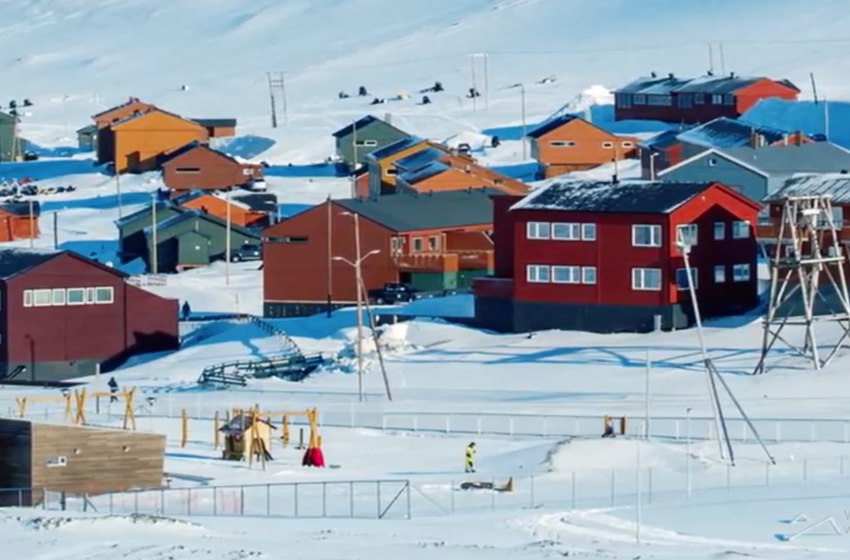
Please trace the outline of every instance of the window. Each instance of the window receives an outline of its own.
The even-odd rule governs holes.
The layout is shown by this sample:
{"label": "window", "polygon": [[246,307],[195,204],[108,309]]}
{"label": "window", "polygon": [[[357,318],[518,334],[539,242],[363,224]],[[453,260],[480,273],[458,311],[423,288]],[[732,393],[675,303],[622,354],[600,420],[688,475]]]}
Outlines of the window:
{"label": "window", "polygon": [[724,103],[724,95],[722,94],[713,94],[711,98],[711,101],[713,105],[723,105]]}
{"label": "window", "polygon": [[32,291],[33,293],[33,306],[39,307],[42,306],[50,306],[52,302],[52,293],[50,289],[37,289]]}
{"label": "window", "polygon": [[738,282],[745,282],[750,280],[750,264],[737,264],[733,266],[733,281]]}
{"label": "window", "polygon": [[635,94],[633,97],[633,104],[636,105],[645,105],[646,103],[646,95],[644,94]]}
{"label": "window", "polygon": [[634,290],[651,291],[661,291],[661,269],[654,269],[636,268],[632,270],[632,287]]}
{"label": "window", "polygon": [[629,108],[631,105],[631,94],[616,94],[615,98],[617,106],[623,108]]}
{"label": "window", "polygon": [[86,303],[90,304],[95,303],[95,288],[86,288]]}
{"label": "window", "polygon": [[772,221],[769,208],[763,208],[758,214],[758,225],[771,225]]}
{"label": "window", "polygon": [[596,267],[582,267],[582,284],[596,284]]}
{"label": "window", "polygon": [[630,141],[625,141],[621,143],[621,146],[624,148],[630,148],[634,147],[634,143]]}
{"label": "window", "polygon": [[[689,290],[688,273],[687,268],[676,269],[676,283],[678,291],[685,291]],[[691,267],[691,274],[694,289],[698,289],[698,276],[697,269]]]}
{"label": "window", "polygon": [[576,223],[553,223],[551,226],[551,235],[552,239],[567,240],[580,240],[580,224]]}
{"label": "window", "polygon": [[52,289],[52,304],[55,306],[65,306],[65,289]]}
{"label": "window", "polygon": [[602,148],[605,149],[611,149],[614,147],[614,143],[612,142],[603,142],[602,144]]}
{"label": "window", "polygon": [[527,222],[527,239],[549,239],[550,235],[550,224],[546,222]]}
{"label": "window", "polygon": [[736,221],[732,223],[732,227],[733,239],[744,239],[749,238],[750,234],[750,223],[747,221]]}
{"label": "window", "polygon": [[549,144],[552,147],[575,147],[578,143],[574,141],[550,141]]}
{"label": "window", "polygon": [[82,288],[68,288],[66,295],[66,301],[67,305],[83,305],[85,302],[85,290]]}
{"label": "window", "polygon": [[562,283],[577,284],[581,282],[581,267],[577,266],[551,266],[552,280],[555,283]]}
{"label": "window", "polygon": [[531,283],[548,283],[550,280],[550,269],[548,266],[538,265],[527,265],[527,280]]}
{"label": "window", "polygon": [[596,224],[590,223],[582,224],[582,239],[586,241],[596,241]]}
{"label": "window", "polygon": [[358,140],[354,142],[354,145],[360,147],[376,147],[378,144],[376,140]]}
{"label": "window", "polygon": [[726,279],[726,269],[724,265],[719,265],[714,267],[714,283],[725,283]]}
{"label": "window", "polygon": [[193,167],[181,167],[175,169],[175,173],[178,174],[199,174],[201,170],[199,169],[201,168]]}
{"label": "window", "polygon": [[440,236],[432,236],[428,238],[428,249],[433,252],[438,251],[440,247]]}
{"label": "window", "polygon": [[114,292],[113,287],[99,287],[95,289],[95,303],[100,304],[110,304],[114,302]]}
{"label": "window", "polygon": [[717,159],[715,158],[709,158],[707,161],[708,166],[713,167],[717,165]]}
{"label": "window", "polygon": [[416,253],[422,252],[423,248],[423,242],[422,238],[416,237],[417,238],[413,238],[413,252]]}
{"label": "window", "polygon": [[694,103],[698,105],[701,105],[705,103],[705,94],[701,93],[698,93],[694,95]]}
{"label": "window", "polygon": [[660,106],[670,106],[672,103],[672,97],[669,95],[650,95],[647,99],[649,105]]}
{"label": "window", "polygon": [[661,226],[657,225],[634,225],[632,228],[632,245],[638,247],[661,247]]}
{"label": "window", "polygon": [[687,93],[683,93],[678,95],[678,106],[682,108],[691,108],[693,104],[693,98],[692,94]]}
{"label": "window", "polygon": [[734,106],[735,104],[735,99],[734,95],[730,94],[726,94],[724,99],[727,106]]}
{"label": "window", "polygon": [[23,303],[24,307],[31,307],[33,304],[32,299],[32,290],[25,290],[23,296],[24,294],[24,298]]}
{"label": "window", "polygon": [[714,240],[724,240],[725,238],[726,225],[725,222],[714,222]]}
{"label": "window", "polygon": [[398,237],[392,237],[391,240],[391,254],[400,254],[403,252],[404,242],[404,238]]}
{"label": "window", "polygon": [[395,168],[389,168],[385,170],[386,175],[392,176],[396,176],[398,174],[398,170]]}
{"label": "window", "polygon": [[697,245],[698,239],[698,228],[697,224],[686,224],[677,226],[677,243],[683,243],[692,246]]}

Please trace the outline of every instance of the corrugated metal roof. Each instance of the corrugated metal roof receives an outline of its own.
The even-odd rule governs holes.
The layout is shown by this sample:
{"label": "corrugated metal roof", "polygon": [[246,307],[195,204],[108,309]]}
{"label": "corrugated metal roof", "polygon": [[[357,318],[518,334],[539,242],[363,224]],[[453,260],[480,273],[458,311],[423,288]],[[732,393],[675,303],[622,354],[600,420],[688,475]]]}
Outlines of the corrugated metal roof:
{"label": "corrugated metal roof", "polygon": [[440,174],[452,168],[450,166],[439,161],[435,161],[424,166],[414,170],[401,173],[399,177],[409,184],[413,185],[417,183]]}
{"label": "corrugated metal roof", "polygon": [[[150,215],[152,212],[151,206],[146,206],[138,211],[123,217],[115,221],[116,226],[120,227]],[[165,210],[170,208],[181,212],[185,210],[175,206],[173,202],[160,200],[156,204],[157,211]]]}
{"label": "corrugated metal roof", "polygon": [[681,133],[677,130],[668,130],[654,136],[637,144],[641,147],[660,150],[665,149],[674,145],[678,142],[677,136]]}
{"label": "corrugated metal roof", "polygon": [[384,120],[372,115],[367,115],[340,129],[333,133],[333,137],[340,138],[346,136],[351,133],[356,129],[359,130],[373,123],[380,122],[402,134],[408,134],[389,123]]}
{"label": "corrugated metal roof", "polygon": [[720,117],[704,124],[679,133],[677,140],[690,144],[710,148],[733,148],[750,146],[751,138],[754,133],[764,138],[766,144],[771,144],[782,140],[791,134],[791,132],[724,117]]}
{"label": "corrugated metal roof", "polygon": [[433,163],[446,155],[447,153],[432,147],[427,148],[405,157],[395,162],[394,165],[399,171],[415,171]]}
{"label": "corrugated metal roof", "polygon": [[[194,209],[189,209],[156,224],[157,232],[164,232],[169,229],[184,222],[197,219],[212,222],[226,228],[226,220],[211,214],[202,212]],[[259,239],[259,235],[248,229],[231,222],[230,227],[232,231],[240,233],[246,236],[254,237]],[[152,225],[144,229],[145,235],[150,235],[154,229]]]}
{"label": "corrugated metal roof", "polygon": [[423,138],[415,136],[404,138],[384,147],[372,152],[366,156],[369,159],[373,159],[377,161],[396,154],[408,148],[426,141]]}
{"label": "corrugated metal roof", "polygon": [[333,200],[335,204],[384,226],[392,231],[401,232],[435,229],[445,229],[476,225],[492,224],[493,220],[492,195],[505,194],[496,189],[487,188],[459,191],[438,192],[423,194],[398,194],[381,196],[374,199],[349,199]]}
{"label": "corrugated metal roof", "polygon": [[527,136],[531,138],[539,138],[548,133],[561,127],[562,126],[579,118],[581,118],[575,115],[567,114],[555,118],[545,122],[528,133]]}
{"label": "corrugated metal roof", "polygon": [[540,188],[512,206],[510,210],[555,210],[576,212],[605,213],[667,214],[716,183],[710,182],[679,182],[628,180],[615,183],[608,181],[572,181],[556,182]]}
{"label": "corrugated metal roof", "polygon": [[22,273],[28,270],[36,267],[48,261],[61,254],[63,252],[14,249],[0,250],[0,278],[7,279]]}
{"label": "corrugated metal roof", "polygon": [[34,200],[31,207],[29,202],[20,202],[0,203],[0,209],[11,214],[18,216],[29,216],[31,211],[34,217],[37,217],[41,215],[40,202]]}
{"label": "corrugated metal roof", "polygon": [[845,205],[850,205],[850,174],[842,173],[829,173],[827,174],[800,174],[787,179],[780,188],[766,197],[763,202],[780,201],[789,196],[804,196],[829,195],[833,203]]}
{"label": "corrugated metal roof", "polygon": [[233,118],[195,118],[189,119],[205,127],[237,127],[237,119]]}
{"label": "corrugated metal roof", "polygon": [[[694,78],[679,78],[673,75],[661,77],[641,77],[616,90],[614,93],[663,95],[677,93],[692,93],[719,94],[732,93],[762,80],[771,79],[764,77],[743,77],[730,74],[725,76],[707,75]],[[771,80],[795,90],[800,91],[793,83],[786,79],[780,80]]]}
{"label": "corrugated metal roof", "polygon": [[838,172],[842,170],[850,170],[850,151],[828,142],[813,142],[800,145],[787,145],[769,146],[758,148],[740,148],[726,149],[719,151],[741,162],[756,168],[768,174],[777,175],[788,175],[798,173],[825,173]]}

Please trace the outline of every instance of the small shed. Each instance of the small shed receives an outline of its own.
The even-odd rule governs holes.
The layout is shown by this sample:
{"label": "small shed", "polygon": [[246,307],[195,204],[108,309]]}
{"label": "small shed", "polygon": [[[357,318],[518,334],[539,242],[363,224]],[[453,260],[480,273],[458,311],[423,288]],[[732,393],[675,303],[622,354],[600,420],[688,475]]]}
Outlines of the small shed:
{"label": "small shed", "polygon": [[192,119],[206,129],[210,138],[232,137],[236,135],[237,120],[234,118],[205,118],[201,119]]}
{"label": "small shed", "polygon": [[89,152],[96,151],[97,141],[97,131],[98,129],[96,124],[91,124],[77,130],[78,146],[81,151]]}
{"label": "small shed", "polygon": [[[252,450],[258,455],[263,452],[266,460],[273,460],[270,454],[272,430],[277,428],[265,419],[255,418],[251,415],[243,414],[237,414],[226,424],[218,430],[225,435],[224,448],[222,455],[223,460],[249,460]],[[255,439],[259,442],[255,447],[250,444]]]}
{"label": "small shed", "polygon": [[0,506],[32,506],[41,503],[45,490],[91,495],[135,489],[162,488],[166,435],[130,431],[38,423],[17,419],[0,419],[0,488],[20,490],[17,492],[0,492]]}

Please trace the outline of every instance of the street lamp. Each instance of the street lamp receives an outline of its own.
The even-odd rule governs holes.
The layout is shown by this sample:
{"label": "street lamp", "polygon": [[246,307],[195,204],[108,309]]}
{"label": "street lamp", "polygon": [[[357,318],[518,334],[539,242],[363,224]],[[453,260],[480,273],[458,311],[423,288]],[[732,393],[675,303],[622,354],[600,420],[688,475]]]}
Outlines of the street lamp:
{"label": "street lamp", "polygon": [[380,253],[380,250],[373,250],[361,256],[360,230],[359,223],[359,215],[351,212],[344,212],[340,214],[353,217],[355,232],[355,260],[352,261],[340,256],[333,257],[333,260],[343,262],[351,266],[355,269],[356,294],[357,310],[357,351],[358,373],[358,393],[359,401],[362,402],[364,398],[363,391],[363,369],[362,344],[363,340],[362,293],[363,282],[362,277],[362,263],[370,256]]}
{"label": "street lamp", "polygon": [[527,157],[527,129],[526,106],[526,100],[525,87],[524,83],[517,83],[510,87],[520,89],[521,97],[521,111],[522,133],[522,137],[521,141],[522,145],[522,158],[524,162]]}

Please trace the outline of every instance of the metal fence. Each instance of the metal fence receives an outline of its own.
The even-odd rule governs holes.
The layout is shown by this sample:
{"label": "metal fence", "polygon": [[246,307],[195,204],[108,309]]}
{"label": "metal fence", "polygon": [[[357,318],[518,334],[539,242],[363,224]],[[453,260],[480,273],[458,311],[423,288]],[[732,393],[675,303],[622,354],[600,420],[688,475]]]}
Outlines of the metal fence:
{"label": "metal fence", "polygon": [[479,484],[493,488],[462,489],[463,481],[446,479],[422,480],[333,481],[234,486],[178,488],[114,493],[85,497],[51,491],[29,490],[0,490],[0,503],[5,506],[34,506],[55,510],[86,511],[112,515],[207,516],[234,517],[406,519],[450,515],[457,513],[554,507],[570,509],[635,505],[640,494],[642,504],[660,504],[683,499],[731,494],[753,488],[812,484],[843,480],[850,476],[850,460],[840,458],[735,467],[715,465],[707,469],[703,463],[676,467],[585,471],[489,479],[468,475]]}

